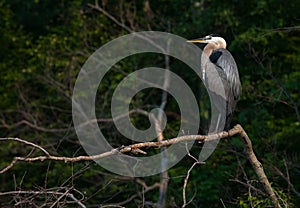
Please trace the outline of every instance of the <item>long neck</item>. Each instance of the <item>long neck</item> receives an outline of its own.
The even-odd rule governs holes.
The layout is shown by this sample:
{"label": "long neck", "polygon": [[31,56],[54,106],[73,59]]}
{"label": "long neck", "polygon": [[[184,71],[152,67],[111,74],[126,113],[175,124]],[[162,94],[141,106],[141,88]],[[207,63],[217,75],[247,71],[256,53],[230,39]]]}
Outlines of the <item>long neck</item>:
{"label": "long neck", "polygon": [[206,45],[203,50],[201,59],[202,67],[208,63],[209,62],[209,58],[212,53],[216,48],[217,50],[217,45],[213,43],[210,43]]}
{"label": "long neck", "polygon": [[218,48],[218,45],[214,43],[208,43],[203,50],[201,58],[202,77],[203,80],[206,81],[205,76],[206,78],[206,71],[208,67],[209,63],[211,63],[209,58],[213,51]]}
{"label": "long neck", "polygon": [[224,48],[225,50],[226,46],[226,43],[221,42],[218,42],[214,43],[209,43],[204,47],[201,60],[202,62],[202,64],[206,64],[209,60],[209,58],[213,51],[219,48]]}
{"label": "long neck", "polygon": [[209,58],[211,54],[212,54],[214,50],[221,48],[226,48],[226,43],[223,39],[223,41],[212,42],[207,44],[204,48],[202,54],[201,58],[202,72],[202,77],[205,82],[205,76],[206,71],[209,67],[209,64],[212,64]]}
{"label": "long neck", "polygon": [[203,53],[207,55],[208,57],[212,54],[213,50],[217,49],[218,47],[218,45],[214,43],[208,43],[203,50]]}
{"label": "long neck", "polygon": [[219,48],[223,48],[226,49],[226,44],[225,40],[221,39],[223,40],[221,40],[214,42],[208,43],[205,47],[203,51],[204,52],[209,56],[210,56],[214,49],[215,50]]}

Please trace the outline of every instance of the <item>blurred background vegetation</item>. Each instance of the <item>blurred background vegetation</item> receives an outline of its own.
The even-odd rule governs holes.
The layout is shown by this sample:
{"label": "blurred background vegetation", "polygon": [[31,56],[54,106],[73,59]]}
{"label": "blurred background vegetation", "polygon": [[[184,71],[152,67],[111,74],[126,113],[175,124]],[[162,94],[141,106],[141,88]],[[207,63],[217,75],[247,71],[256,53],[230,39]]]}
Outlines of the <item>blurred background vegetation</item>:
{"label": "blurred background vegetation", "polygon": [[[74,131],[72,121],[71,97],[76,77],[85,61],[92,53],[104,44],[131,31],[142,31],[149,30],[169,32],[188,39],[200,37],[212,33],[218,33],[227,40],[228,46],[238,64],[243,90],[232,124],[240,123],[245,129],[252,140],[257,157],[262,163],[276,193],[284,207],[296,207],[300,202],[300,86],[300,46],[300,0],[251,0],[247,1],[229,0],[178,0],[174,1],[154,0],[101,0],[97,6],[93,0],[26,0],[0,0],[0,133],[0,137],[17,137],[40,145],[54,155],[61,156],[76,156],[85,154]],[[160,175],[138,179],[119,176],[105,170],[93,162],[67,163],[52,161],[29,163],[18,163],[10,170],[0,175],[0,193],[19,190],[28,191],[28,194],[14,194],[0,195],[0,207],[51,207],[79,207],[72,199],[49,192],[71,193],[87,207],[99,207],[111,204],[127,207],[154,207],[159,197],[159,188],[147,190],[139,180],[150,186],[160,181]],[[271,207],[270,202],[265,193],[244,153],[243,144],[237,136],[219,143],[217,149],[204,165],[198,165],[192,170],[186,192],[187,199],[192,201],[188,207]],[[112,68],[99,87],[96,104],[98,118],[110,118],[110,99],[117,84],[128,74],[146,66],[165,67],[164,56],[149,53],[149,56],[133,56],[121,61]],[[200,86],[201,80],[186,66],[175,59],[170,59],[170,68],[187,82],[199,100],[203,132],[209,118],[208,99]],[[169,171],[169,179],[166,207],[180,207],[183,203],[182,194],[183,182],[188,170],[195,161],[187,157]],[[0,150],[0,169],[6,167],[15,156],[33,156],[42,155],[40,151],[16,142],[1,141]],[[141,92],[132,101],[132,109],[138,108],[149,111],[160,104],[161,90],[150,89]],[[177,135],[180,123],[180,113],[175,101],[169,96],[166,108],[168,123],[165,133],[165,138],[171,138]],[[112,122],[105,122],[98,125],[114,147],[129,144],[119,133]],[[132,120],[138,128],[143,129],[150,125],[147,117],[132,115]],[[199,154],[201,147],[195,144],[191,152],[195,155]],[[39,191],[46,194],[30,194],[30,191]],[[94,7],[95,5],[106,11],[106,13]],[[112,18],[118,21],[118,25]]]}

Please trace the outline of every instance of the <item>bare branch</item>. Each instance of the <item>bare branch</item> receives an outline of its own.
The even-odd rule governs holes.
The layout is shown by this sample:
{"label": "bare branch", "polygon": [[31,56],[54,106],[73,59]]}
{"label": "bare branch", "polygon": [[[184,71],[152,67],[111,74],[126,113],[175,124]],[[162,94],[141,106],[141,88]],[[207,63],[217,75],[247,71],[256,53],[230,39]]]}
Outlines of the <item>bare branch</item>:
{"label": "bare branch", "polygon": [[265,193],[259,189],[255,187],[249,183],[248,182],[246,183],[241,181],[237,179],[230,179],[230,181],[236,182],[241,184],[248,188],[252,189],[257,192],[263,196],[266,196],[266,193]]}
{"label": "bare branch", "polygon": [[[168,55],[165,55],[165,64],[166,68],[164,76],[163,92],[162,93],[161,99],[160,110],[159,112],[155,123],[158,141],[160,142],[164,140],[163,131],[161,127],[162,127],[163,112],[167,103],[168,91],[168,89],[170,85],[170,59]],[[162,157],[161,160],[161,167],[163,171],[162,172],[160,178],[161,176],[161,183],[160,187],[158,203],[158,207],[165,207],[165,203],[166,199],[168,185],[169,179],[168,173],[166,169],[166,168],[168,161],[166,149],[166,147],[162,147],[161,150]],[[169,50],[169,47],[170,43],[168,43],[168,47],[167,50]]]}
{"label": "bare branch", "polygon": [[100,5],[94,4],[96,5],[90,4],[87,5],[90,7],[98,11],[103,14],[111,20],[122,28],[129,32],[130,33],[135,33],[135,35],[140,38],[146,41],[157,48],[163,53],[166,54],[166,50],[158,44],[149,38],[145,36],[141,35],[137,33],[134,32],[137,32],[136,31],[130,28],[123,23],[123,21],[121,22],[118,20],[108,12],[104,9],[99,6]]}
{"label": "bare branch", "polygon": [[143,181],[141,179],[137,178],[136,181],[136,182],[142,186],[143,186],[144,190],[144,192],[147,192],[154,189],[155,188],[160,187],[160,183],[154,183],[153,185],[149,186]]}
{"label": "bare branch", "polygon": [[192,155],[190,153],[186,144],[186,150],[188,154],[188,156],[192,158],[195,161],[191,167],[190,167],[184,180],[183,193],[182,192],[183,196],[183,203],[182,207],[184,208],[185,207],[190,203],[188,202],[187,204],[186,199],[186,188],[190,174],[195,165],[204,163],[202,161],[202,163],[198,160]]}
{"label": "bare branch", "polygon": [[[61,199],[64,196],[71,198],[72,200],[73,201],[79,205],[80,207],[85,208],[87,207],[75,197],[72,193],[64,192],[53,191],[49,191],[45,190],[47,191],[16,191],[0,192],[0,196],[9,195],[18,195],[23,194],[40,195],[51,194],[55,195],[59,195],[61,196],[57,199]],[[53,204],[57,203],[57,201]]]}
{"label": "bare branch", "polygon": [[105,10],[98,5],[100,4],[96,4],[94,5],[89,3],[88,6],[102,13],[107,17],[113,21],[115,23],[130,33],[136,32],[134,31],[130,28],[121,22],[119,21],[113,16]]}
{"label": "bare branch", "polygon": [[[36,161],[53,160],[69,162],[88,161],[106,157],[109,156],[122,153],[126,153],[134,151],[135,149],[150,148],[160,148],[168,146],[176,143],[189,141],[193,141],[206,142],[229,137],[237,134],[241,136],[244,142],[245,147],[248,158],[258,177],[265,189],[272,202],[274,207],[281,208],[281,207],[264,171],[262,164],[258,160],[253,150],[251,141],[247,134],[244,130],[240,125],[236,125],[235,127],[227,132],[225,131],[218,133],[210,135],[189,135],[161,141],[154,142],[150,142],[138,143],[115,149],[96,155],[89,156],[67,157],[61,157],[49,155],[30,158],[28,157],[15,157],[9,166],[6,167],[0,171],[0,175],[11,168],[19,161],[32,162]],[[0,138],[0,141],[13,140],[24,143],[22,140],[15,138]],[[48,151],[42,151],[45,153]],[[42,150],[41,146],[39,149]]]}
{"label": "bare branch", "polygon": [[298,192],[292,183],[291,183],[289,174],[287,165],[285,160],[284,159],[284,163],[286,170],[286,177],[284,174],[280,169],[276,167],[271,164],[273,169],[276,170],[274,171],[278,173],[277,174],[283,178],[287,183],[288,185],[288,189],[291,189],[296,196],[297,194],[297,197],[300,197],[300,192]]}
{"label": "bare branch", "polygon": [[71,130],[74,130],[74,128],[70,128],[54,129],[50,129],[39,126],[30,122],[26,120],[22,120],[11,125],[5,123],[4,120],[1,120],[2,125],[0,127],[3,127],[9,129],[18,127],[22,125],[26,125],[30,127],[39,131],[52,133],[63,132],[67,132]]}
{"label": "bare branch", "polygon": [[[27,158],[23,157],[15,157],[12,163],[13,163],[11,167],[18,161],[33,162],[37,161],[52,160],[68,162],[90,161],[93,160],[106,157],[117,154],[124,153],[132,152],[136,149],[149,148],[159,148],[168,146],[176,143],[188,141],[199,141],[197,142],[211,141],[215,140],[219,138],[224,138],[235,135],[240,133],[239,127],[235,127],[228,132],[222,132],[210,135],[187,135],[179,137],[161,141],[153,142],[148,142],[138,143],[118,148],[112,149],[109,151],[100,154],[89,156],[66,157],[62,157],[50,155],[33,157],[32,158],[28,157]],[[0,141],[10,140],[14,140],[19,142],[24,143],[23,140],[16,138],[0,138]],[[0,170],[0,174],[6,171]]]}
{"label": "bare branch", "polygon": [[[104,205],[100,206],[100,208],[109,207],[123,207],[122,205],[126,204],[136,198],[139,197],[139,194],[135,194],[133,195],[127,199],[121,202],[109,204]],[[160,187],[160,183],[154,183],[153,185],[149,186],[143,181],[141,179],[137,178],[135,181],[139,184],[144,188],[144,193],[148,193],[147,192],[159,187]]]}
{"label": "bare branch", "polygon": [[134,109],[130,110],[130,111],[123,114],[117,116],[113,118],[101,118],[97,119],[97,122],[115,122],[115,121],[123,118],[129,115],[134,114],[139,114],[143,115],[148,116],[149,113],[147,111],[140,109]]}
{"label": "bare branch", "polygon": [[[66,157],[62,157],[46,154],[46,150],[42,151],[47,155],[45,156],[29,157],[15,157],[11,163],[11,164],[6,167],[0,171],[0,175],[5,172],[14,166],[16,162],[21,161],[28,162],[32,162],[48,160],[54,160],[59,161],[70,162],[89,161],[114,155],[116,154],[133,152],[137,149],[148,148],[159,148],[168,146],[176,143],[188,141],[196,141],[200,142],[209,141],[215,140],[219,138],[225,138],[229,136],[232,136],[239,133],[239,130],[234,128],[228,132],[222,132],[215,134],[205,136],[203,135],[188,135],[175,138],[161,141],[153,142],[148,142],[138,143],[118,148],[112,149],[109,151],[100,154],[89,156]],[[0,141],[5,141],[12,140],[27,144],[31,144],[32,143],[27,143],[23,140],[18,138],[0,138]],[[44,148],[40,147],[38,148],[42,150]],[[37,148],[38,145],[35,144]]]}
{"label": "bare branch", "polygon": [[186,188],[188,181],[188,180],[190,176],[190,174],[195,165],[199,164],[199,161],[195,161],[191,167],[189,169],[187,173],[187,175],[185,179],[184,179],[183,194],[183,204],[182,206],[183,208],[187,206],[188,204],[186,201]]}
{"label": "bare branch", "polygon": [[[74,127],[57,129],[54,128],[50,129],[39,126],[26,120],[22,120],[11,125],[7,124],[4,120],[0,120],[0,121],[2,124],[0,127],[6,128],[9,129],[16,128],[22,125],[26,125],[36,130],[44,132],[54,133],[63,132],[74,131]],[[100,122],[113,122],[122,118],[128,115],[135,114],[139,114],[143,115],[148,116],[148,112],[141,109],[133,109],[129,111],[130,112],[118,116],[113,119],[114,118],[99,118],[95,121]],[[81,125],[86,125],[90,123],[91,122],[95,122],[92,120],[90,121]]]}
{"label": "bare branch", "polygon": [[260,30],[268,32],[284,32],[288,33],[294,31],[298,31],[300,30],[300,26],[293,26],[289,27],[285,27],[270,29],[260,29]]}
{"label": "bare branch", "polygon": [[28,141],[17,138],[0,138],[0,141],[10,140],[20,142],[34,147],[41,150],[43,152],[48,156],[50,156],[50,154],[45,149],[40,146]]}
{"label": "bare branch", "polygon": [[281,206],[271,186],[265,173],[262,165],[258,160],[254,152],[252,147],[252,143],[247,134],[244,130],[240,125],[237,125],[233,128],[235,129],[239,129],[239,133],[242,138],[244,142],[248,158],[258,177],[260,182],[261,182],[268,194],[272,202],[274,207],[279,208],[281,208]]}

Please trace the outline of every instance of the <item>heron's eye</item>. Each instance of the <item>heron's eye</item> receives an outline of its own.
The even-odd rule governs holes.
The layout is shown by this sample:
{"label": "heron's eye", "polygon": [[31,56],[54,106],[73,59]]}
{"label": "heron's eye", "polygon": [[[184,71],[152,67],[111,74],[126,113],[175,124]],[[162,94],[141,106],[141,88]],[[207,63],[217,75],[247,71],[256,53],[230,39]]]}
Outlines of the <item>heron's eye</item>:
{"label": "heron's eye", "polygon": [[213,37],[209,35],[205,37],[207,38],[205,39],[211,39]]}

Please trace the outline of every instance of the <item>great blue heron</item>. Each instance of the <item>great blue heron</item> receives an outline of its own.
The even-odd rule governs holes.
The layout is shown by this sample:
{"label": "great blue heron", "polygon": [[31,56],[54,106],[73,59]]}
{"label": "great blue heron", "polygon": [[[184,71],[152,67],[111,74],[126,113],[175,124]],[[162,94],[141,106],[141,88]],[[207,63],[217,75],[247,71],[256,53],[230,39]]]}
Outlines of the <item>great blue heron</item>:
{"label": "great blue heron", "polygon": [[[220,36],[215,34],[211,34],[201,38],[190,40],[187,42],[196,43],[207,43],[203,50],[202,56],[201,57],[202,77],[208,89],[214,97],[213,99],[215,103],[214,104],[220,113],[226,111],[225,124],[224,130],[229,130],[231,118],[237,102],[241,93],[241,85],[238,71],[236,63],[233,57],[230,52],[226,48],[226,41]],[[216,69],[220,78],[221,78],[221,83],[211,79],[209,80],[206,79],[208,71],[212,69]],[[224,96],[220,96],[220,92],[216,92],[221,88],[215,85],[223,85]],[[223,103],[219,99],[223,99]],[[224,107],[224,102],[225,104],[225,110]]]}

